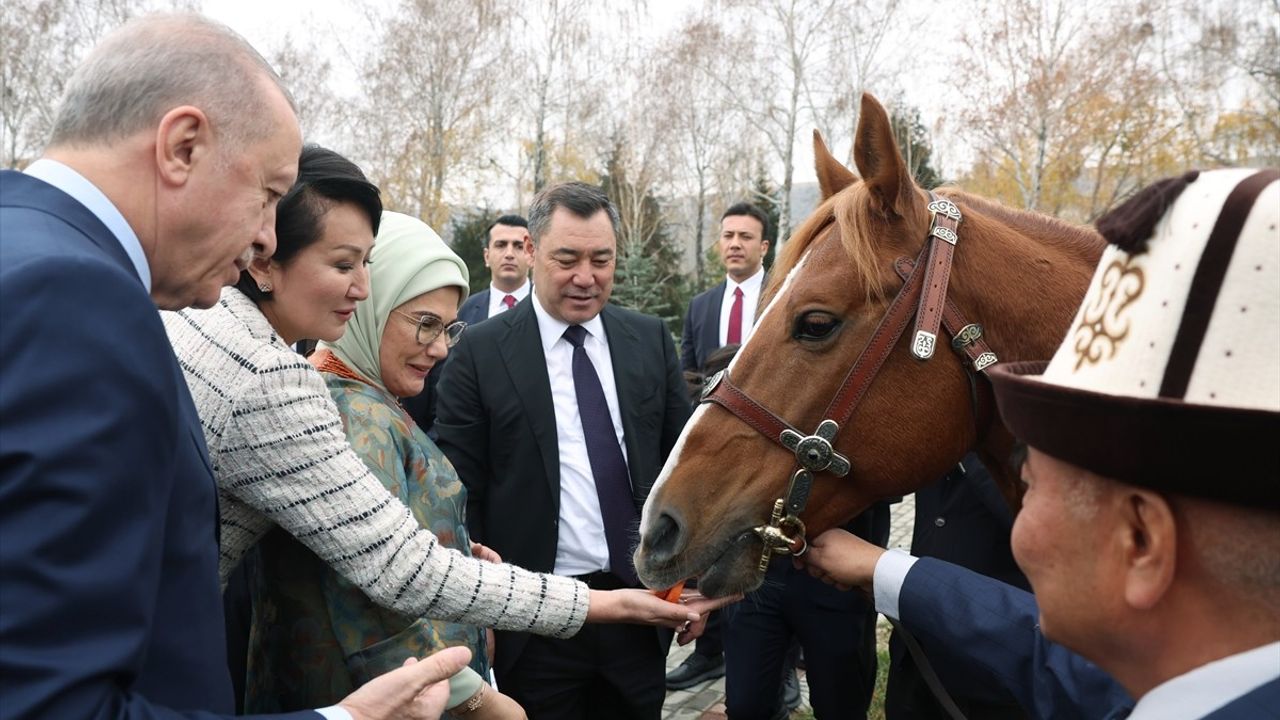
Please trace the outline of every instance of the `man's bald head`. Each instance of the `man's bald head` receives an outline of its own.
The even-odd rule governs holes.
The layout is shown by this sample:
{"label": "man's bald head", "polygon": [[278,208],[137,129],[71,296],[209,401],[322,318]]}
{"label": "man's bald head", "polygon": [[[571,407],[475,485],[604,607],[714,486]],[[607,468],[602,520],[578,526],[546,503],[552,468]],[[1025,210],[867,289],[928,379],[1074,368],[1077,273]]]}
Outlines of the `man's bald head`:
{"label": "man's bald head", "polygon": [[110,35],[82,62],[68,82],[54,124],[49,145],[69,147],[108,145],[142,131],[155,128],[167,110],[188,104],[204,111],[222,141],[233,147],[265,137],[273,130],[271,113],[267,112],[263,88],[275,86],[296,112],[296,104],[274,70],[248,42],[226,26],[195,14],[150,15],[132,21]]}

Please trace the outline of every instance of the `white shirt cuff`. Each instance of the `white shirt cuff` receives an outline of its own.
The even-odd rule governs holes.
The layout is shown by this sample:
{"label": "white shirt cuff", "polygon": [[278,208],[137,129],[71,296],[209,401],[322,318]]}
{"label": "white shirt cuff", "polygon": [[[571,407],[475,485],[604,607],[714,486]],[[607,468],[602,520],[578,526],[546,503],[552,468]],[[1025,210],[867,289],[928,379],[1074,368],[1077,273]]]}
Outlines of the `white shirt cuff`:
{"label": "white shirt cuff", "polygon": [[338,706],[331,706],[325,708],[317,709],[316,712],[320,714],[326,720],[354,720],[353,716],[346,710]]}
{"label": "white shirt cuff", "polygon": [[878,560],[873,573],[873,586],[876,611],[895,620],[900,620],[899,603],[899,594],[907,574],[918,558],[898,549],[891,549],[882,554]]}

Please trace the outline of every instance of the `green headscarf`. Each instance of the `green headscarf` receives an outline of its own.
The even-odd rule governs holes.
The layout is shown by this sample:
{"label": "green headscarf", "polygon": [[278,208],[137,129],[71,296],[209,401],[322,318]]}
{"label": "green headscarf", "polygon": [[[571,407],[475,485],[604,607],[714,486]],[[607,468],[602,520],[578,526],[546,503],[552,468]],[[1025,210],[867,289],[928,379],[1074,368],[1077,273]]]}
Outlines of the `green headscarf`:
{"label": "green headscarf", "polygon": [[333,343],[322,343],[321,347],[330,349],[341,361],[365,378],[386,389],[380,374],[379,350],[384,329],[392,310],[415,297],[442,287],[455,286],[460,289],[460,303],[468,296],[469,276],[466,265],[431,228],[420,220],[400,213],[384,211],[371,258],[368,298],[359,302],[343,336]]}

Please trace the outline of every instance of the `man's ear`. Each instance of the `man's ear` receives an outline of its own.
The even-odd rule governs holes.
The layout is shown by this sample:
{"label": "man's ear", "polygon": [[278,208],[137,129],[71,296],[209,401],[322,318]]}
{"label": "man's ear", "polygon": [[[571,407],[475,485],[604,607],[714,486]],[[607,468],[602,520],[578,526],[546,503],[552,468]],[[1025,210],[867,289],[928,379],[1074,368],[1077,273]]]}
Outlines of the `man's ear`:
{"label": "man's ear", "polygon": [[1163,598],[1173,582],[1177,567],[1177,523],[1173,508],[1161,494],[1142,489],[1134,489],[1125,493],[1120,511],[1124,534],[1121,540],[1125,575],[1124,597],[1128,606],[1141,610],[1151,609]]}
{"label": "man's ear", "polygon": [[212,155],[212,145],[213,137],[207,116],[200,109],[193,106],[181,106],[169,110],[162,118],[157,128],[156,143],[156,161],[160,179],[169,185],[180,186],[187,182],[194,166]]}

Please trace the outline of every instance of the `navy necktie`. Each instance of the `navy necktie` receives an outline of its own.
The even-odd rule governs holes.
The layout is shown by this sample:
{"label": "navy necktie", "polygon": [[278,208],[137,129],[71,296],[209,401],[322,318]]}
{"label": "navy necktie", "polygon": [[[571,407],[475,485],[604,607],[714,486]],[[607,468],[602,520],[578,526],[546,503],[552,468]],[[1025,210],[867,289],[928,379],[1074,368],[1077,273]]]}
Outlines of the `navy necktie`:
{"label": "navy necktie", "polygon": [[615,433],[613,423],[599,377],[583,345],[587,333],[583,327],[574,324],[566,329],[564,337],[573,346],[572,373],[589,460],[598,495],[609,553],[611,572],[629,584],[639,584],[631,558],[632,540],[638,529],[638,514],[635,508],[627,466]]}

